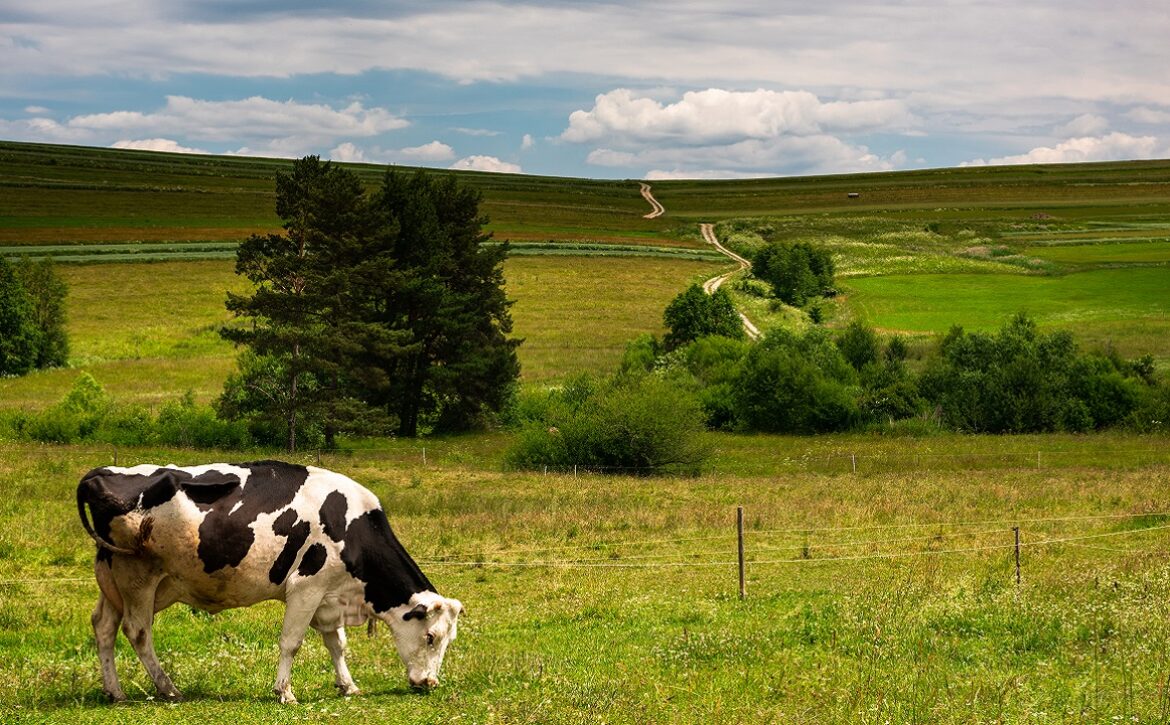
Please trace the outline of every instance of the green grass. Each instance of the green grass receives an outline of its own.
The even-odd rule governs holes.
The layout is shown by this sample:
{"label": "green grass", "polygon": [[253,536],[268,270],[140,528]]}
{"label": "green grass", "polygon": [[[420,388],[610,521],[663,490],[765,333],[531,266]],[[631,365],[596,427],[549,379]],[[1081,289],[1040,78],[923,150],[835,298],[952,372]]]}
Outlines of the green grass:
{"label": "green grass", "polygon": [[1095,270],[1055,277],[991,275],[896,275],[852,279],[842,286],[845,293],[844,305],[853,316],[881,329],[913,333],[944,332],[956,323],[971,331],[996,329],[1019,310],[1029,313],[1042,327],[1070,329],[1084,345],[1112,344],[1125,356],[1151,353],[1164,364],[1170,359],[1170,349],[1166,344],[1170,330],[1170,298],[1164,293],[1170,286],[1170,267]]}
{"label": "green grass", "polygon": [[[465,602],[467,613],[445,664],[443,685],[429,696],[412,694],[387,635],[351,637],[350,665],[364,695],[344,700],[334,695],[328,657],[313,633],[298,656],[293,680],[302,705],[280,707],[270,693],[281,610],[275,603],[208,617],[179,606],[160,614],[155,636],[161,659],[189,701],[172,706],[146,700],[152,689],[124,638],[118,644],[118,664],[131,704],[104,705],[88,616],[96,595],[89,573],[93,547],[76,522],[71,492],[82,471],[110,461],[110,451],[6,445],[0,458],[0,651],[0,718],[28,722],[284,721],[495,722],[1040,722],[1161,721],[1167,716],[1165,652],[1170,645],[1170,540],[1162,514],[1170,506],[1159,493],[1170,483],[1166,462],[1117,469],[1111,458],[1119,448],[1165,447],[1165,439],[1109,437],[1096,456],[1073,468],[919,469],[892,473],[753,472],[755,457],[777,448],[800,459],[800,447],[896,453],[903,443],[861,436],[810,440],[729,436],[722,464],[744,470],[686,479],[501,474],[491,469],[498,438],[461,439],[462,462],[449,462],[438,440],[425,468],[372,455],[327,459],[327,463],[369,485],[386,503],[394,529],[440,590]],[[934,440],[935,453],[1035,446],[1081,448],[1073,437],[955,438]],[[749,598],[736,599],[734,510],[746,507]],[[120,462],[204,460],[203,453],[120,451]],[[1023,583],[1015,585],[1011,527],[1021,526]],[[1044,539],[1108,535],[1059,545],[1033,546]],[[442,563],[468,560],[496,562],[485,566]],[[576,560],[554,566],[506,566]]]}
{"label": "green grass", "polygon": [[[117,400],[156,406],[191,389],[201,402],[216,398],[234,365],[234,350],[216,334],[217,328],[231,319],[223,305],[227,289],[242,293],[248,285],[234,274],[232,261],[206,261],[61,265],[59,271],[71,289],[67,301],[67,327],[71,343],[70,368],[36,372],[21,378],[0,379],[0,405],[11,408],[43,408],[62,398],[82,369],[91,372]],[[525,340],[519,352],[525,382],[543,383],[581,372],[607,372],[617,364],[628,340],[642,333],[662,334],[662,309],[688,283],[714,275],[723,265],[711,260],[697,261],[668,254],[642,257],[516,256],[505,263],[507,294],[516,303],[512,308],[515,336]]]}
{"label": "green grass", "polygon": [[1089,241],[1074,245],[1030,247],[1025,250],[1025,254],[1055,262],[1072,265],[1127,264],[1163,264],[1170,263],[1170,243],[1163,241],[1154,242],[1150,241],[1120,241],[1110,239]]}

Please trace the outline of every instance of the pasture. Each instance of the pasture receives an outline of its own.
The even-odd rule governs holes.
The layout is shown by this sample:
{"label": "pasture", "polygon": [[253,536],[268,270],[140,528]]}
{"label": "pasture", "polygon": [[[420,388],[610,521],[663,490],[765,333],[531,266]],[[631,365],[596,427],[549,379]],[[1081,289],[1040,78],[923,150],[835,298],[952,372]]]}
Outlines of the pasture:
{"label": "pasture", "polygon": [[[355,477],[382,497],[397,533],[442,592],[462,599],[469,609],[446,663],[444,685],[428,696],[410,692],[389,637],[351,633],[351,669],[366,695],[336,698],[328,656],[312,634],[293,673],[301,705],[281,708],[271,695],[281,608],[276,604],[211,616],[178,606],[161,615],[156,637],[160,656],[189,701],[174,706],[152,702],[149,682],[124,639],[117,659],[131,703],[104,705],[90,627],[92,546],[77,522],[72,492],[80,475],[98,464],[246,459],[273,454],[38,446],[0,442],[0,719],[6,722],[331,722],[355,719],[397,722],[1036,722],[1165,721],[1170,718],[1170,499],[1169,438],[1118,433],[1000,437],[839,435],[810,438],[709,434],[715,457],[700,477],[679,479],[504,472],[505,432],[451,438],[358,442],[356,452],[323,456],[322,464]],[[720,236],[740,250],[766,238],[823,243],[835,251],[842,295],[826,309],[831,326],[856,318],[927,339],[952,324],[988,330],[1023,308],[1045,326],[1072,329],[1083,343],[1113,345],[1127,357],[1150,352],[1166,370],[1170,161],[1067,166],[961,169],[800,179],[654,183],[667,214],[650,221],[636,183],[465,173],[460,179],[481,189],[495,236],[519,242],[504,270],[526,386],[554,385],[576,372],[612,371],[629,338],[662,331],[662,309],[684,287],[729,268],[723,261],[700,257],[699,221],[719,221]],[[243,289],[227,256],[239,238],[274,229],[272,174],[287,162],[0,143],[0,246],[90,259],[57,267],[69,284],[71,368],[0,380],[0,408],[41,408],[59,400],[82,369],[92,372],[116,400],[156,405],[191,390],[200,401],[213,399],[233,365],[233,350],[214,333],[225,320],[224,291]],[[803,313],[732,290],[760,326],[809,324]],[[748,599],[736,597],[734,516],[740,504],[747,513]],[[1021,533],[1021,582],[1015,583],[1014,527]],[[365,183],[375,185],[382,169],[358,165]]]}
{"label": "pasture", "polygon": [[[1166,440],[1111,436],[1079,442],[1070,436],[1033,436],[1026,439],[944,437],[928,448],[937,454],[962,450],[968,458],[925,458],[904,470],[817,473],[807,467],[755,467],[756,457],[808,448],[808,440],[729,436],[710,473],[691,480],[499,473],[492,438],[436,441],[425,467],[407,448],[325,459],[324,463],[365,483],[383,499],[398,535],[442,592],[461,598],[468,609],[444,667],[444,684],[428,696],[410,692],[386,631],[373,639],[352,631],[350,665],[365,694],[345,700],[335,695],[328,655],[311,633],[293,671],[301,705],[281,707],[270,693],[281,607],[271,604],[209,616],[179,605],[159,615],[157,650],[188,701],[175,705],[153,702],[150,684],[123,638],[117,661],[131,703],[105,705],[88,618],[96,592],[90,576],[93,547],[77,522],[72,490],[85,469],[110,462],[110,451],[5,445],[0,456],[0,649],[0,717],[9,722],[304,721],[478,722],[1038,722],[1163,721],[1169,712],[1170,566],[1167,562],[1170,466],[1122,455],[1140,449],[1166,450]],[[1079,450],[1077,461],[1053,455],[1042,466],[987,467],[987,460],[1014,447]],[[737,504],[747,509],[748,599],[736,597],[734,515]],[[204,459],[191,451],[119,451],[120,463]],[[859,446],[874,458],[900,455],[903,441],[836,440],[839,451]],[[1015,582],[1013,532],[1021,530],[1021,584]],[[820,439],[811,446],[826,453],[834,442]]]}

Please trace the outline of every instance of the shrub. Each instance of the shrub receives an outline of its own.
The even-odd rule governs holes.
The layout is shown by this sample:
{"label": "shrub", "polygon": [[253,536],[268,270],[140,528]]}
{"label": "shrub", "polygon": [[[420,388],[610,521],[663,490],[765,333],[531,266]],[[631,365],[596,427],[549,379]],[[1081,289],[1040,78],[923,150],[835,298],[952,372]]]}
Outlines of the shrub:
{"label": "shrub", "polygon": [[749,429],[785,433],[816,433],[847,430],[861,421],[856,398],[856,374],[823,330],[816,328],[801,336],[785,331],[775,331],[748,353],[733,388],[738,424]]}
{"label": "shrub", "polygon": [[704,336],[716,335],[737,339],[745,337],[742,322],[727,292],[721,289],[710,295],[706,294],[700,285],[695,284],[676,297],[664,311],[664,324],[669,330],[664,340],[664,346],[668,351]]}
{"label": "shrub", "polygon": [[827,249],[816,247],[804,242],[791,243],[777,242],[759,248],[751,258],[753,275],[771,285],[774,296],[789,305],[802,306],[811,299],[833,293],[835,269],[831,254]]}
{"label": "shrub", "polygon": [[648,376],[604,382],[578,380],[574,386],[554,394],[545,419],[525,426],[504,458],[514,468],[537,469],[546,466],[563,469],[574,466],[611,473],[632,473],[640,475],[659,473],[697,473],[710,453],[702,439],[702,412],[696,399],[678,386],[655,376]]}
{"label": "shrub", "polygon": [[199,406],[194,401],[193,395],[189,390],[180,400],[166,403],[159,412],[156,425],[157,441],[162,444],[196,448],[242,448],[249,446],[250,438],[247,425],[242,421],[221,420],[210,406]]}
{"label": "shrub", "polygon": [[1041,333],[1031,319],[1022,314],[1013,317],[997,334],[969,333],[954,327],[941,342],[939,357],[932,362],[920,381],[924,395],[941,406],[945,422],[952,427],[973,432],[1014,433],[1053,431],[1083,431],[1115,424],[1130,416],[1140,401],[1141,380],[1126,376],[1133,369],[1106,355],[1081,355],[1069,332]]}

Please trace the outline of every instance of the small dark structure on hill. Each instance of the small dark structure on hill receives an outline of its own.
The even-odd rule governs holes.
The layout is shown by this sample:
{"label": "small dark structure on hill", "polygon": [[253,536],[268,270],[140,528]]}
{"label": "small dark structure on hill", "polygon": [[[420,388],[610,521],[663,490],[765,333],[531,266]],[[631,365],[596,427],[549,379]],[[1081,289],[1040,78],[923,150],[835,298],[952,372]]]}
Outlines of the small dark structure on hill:
{"label": "small dark structure on hill", "polygon": [[860,198],[860,193],[858,192],[848,192],[846,196],[850,199],[855,199]]}

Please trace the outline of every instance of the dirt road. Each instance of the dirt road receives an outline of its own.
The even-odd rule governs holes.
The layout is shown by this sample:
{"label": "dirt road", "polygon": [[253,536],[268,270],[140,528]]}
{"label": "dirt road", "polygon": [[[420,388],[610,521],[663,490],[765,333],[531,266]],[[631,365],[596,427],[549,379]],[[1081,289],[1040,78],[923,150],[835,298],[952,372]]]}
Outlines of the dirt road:
{"label": "dirt road", "polygon": [[[714,232],[714,225],[710,223],[701,223],[700,227],[704,240],[711,244],[719,251],[739,264],[739,269],[707,280],[703,285],[704,291],[708,294],[712,294],[731,276],[747,269],[751,266],[749,261],[720,244]],[[641,187],[641,194],[652,207],[652,211],[643,217],[649,219],[656,218],[665,212],[665,207],[653,197],[650,184],[639,182]],[[758,328],[741,312],[737,311],[749,338],[757,341],[762,335]]]}
{"label": "dirt road", "polygon": [[650,185],[643,182],[639,182],[641,187],[641,194],[652,207],[652,211],[643,217],[647,219],[652,219],[662,215],[665,211],[664,207],[652,196]]}

